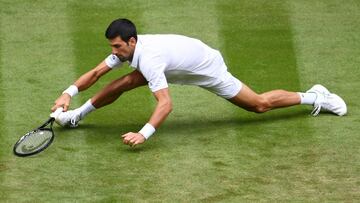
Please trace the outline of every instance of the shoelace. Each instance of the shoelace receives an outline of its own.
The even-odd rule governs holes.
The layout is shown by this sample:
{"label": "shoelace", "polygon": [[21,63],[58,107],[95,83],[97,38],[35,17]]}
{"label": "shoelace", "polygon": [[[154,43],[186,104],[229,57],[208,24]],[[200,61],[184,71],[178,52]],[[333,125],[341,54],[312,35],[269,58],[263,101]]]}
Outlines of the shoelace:
{"label": "shoelace", "polygon": [[[323,107],[325,111],[326,110],[330,107],[328,107],[328,103],[320,102],[319,104],[315,104],[314,107],[314,108],[311,113],[312,116],[317,116],[320,112]],[[320,93],[324,98],[325,101],[326,97],[329,97],[330,95],[331,94],[324,93]]]}
{"label": "shoelace", "polygon": [[[317,103],[314,104],[314,108],[310,114],[315,117],[316,116],[320,113],[322,106],[320,101],[319,103],[315,104]],[[318,97],[324,96],[324,94],[319,92],[313,92],[315,93],[317,97],[315,101],[316,101],[321,98]]]}

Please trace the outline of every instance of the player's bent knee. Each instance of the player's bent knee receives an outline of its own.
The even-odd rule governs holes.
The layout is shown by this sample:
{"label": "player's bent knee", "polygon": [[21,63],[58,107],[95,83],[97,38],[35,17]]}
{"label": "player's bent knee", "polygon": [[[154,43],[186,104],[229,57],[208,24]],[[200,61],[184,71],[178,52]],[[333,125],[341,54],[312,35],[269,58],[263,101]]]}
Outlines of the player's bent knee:
{"label": "player's bent knee", "polygon": [[269,109],[264,106],[260,105],[255,105],[251,106],[243,106],[242,108],[250,112],[259,113],[263,113],[269,110]]}
{"label": "player's bent knee", "polygon": [[113,91],[120,92],[124,92],[133,89],[135,86],[136,88],[136,80],[131,77],[132,76],[126,75],[119,79],[113,82],[115,83],[111,85],[111,89],[113,89]]}
{"label": "player's bent knee", "polygon": [[263,113],[267,111],[267,108],[265,108],[262,106],[258,106],[256,107],[255,107],[253,112],[258,113]]}
{"label": "player's bent knee", "polygon": [[124,91],[127,91],[143,85],[147,84],[146,80],[141,74],[133,73],[128,75],[127,75],[121,78],[121,86],[123,86]]}
{"label": "player's bent knee", "polygon": [[269,101],[267,99],[263,98],[262,97],[261,101],[259,101],[253,109],[255,113],[262,113],[266,112],[271,109],[270,106],[271,106]]}
{"label": "player's bent knee", "polygon": [[132,87],[134,85],[135,81],[133,78],[128,75],[124,77],[122,83],[126,89]]}

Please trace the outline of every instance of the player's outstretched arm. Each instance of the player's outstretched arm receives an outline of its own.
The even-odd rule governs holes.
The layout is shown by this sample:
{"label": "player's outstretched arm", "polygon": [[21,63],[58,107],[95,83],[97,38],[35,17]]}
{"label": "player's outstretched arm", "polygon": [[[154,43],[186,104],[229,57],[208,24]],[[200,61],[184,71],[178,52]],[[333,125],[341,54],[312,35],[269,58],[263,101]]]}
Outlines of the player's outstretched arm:
{"label": "player's outstretched arm", "polygon": [[111,70],[111,68],[106,65],[105,61],[103,61],[97,66],[91,70],[81,76],[80,77],[79,79],[75,81],[74,85],[77,87],[79,92],[85,90],[90,87],[102,76]]}
{"label": "player's outstretched arm", "polygon": [[94,68],[81,76],[80,77],[80,78],[76,80],[74,84],[64,91],[60,97],[54,102],[54,106],[50,110],[54,112],[57,108],[62,107],[63,107],[64,111],[67,111],[69,106],[70,106],[71,98],[77,94],[79,92],[85,90],[91,86],[102,76],[111,70],[111,68],[107,66],[107,65],[104,60],[103,62],[102,62]]}
{"label": "player's outstretched arm", "polygon": [[143,143],[147,139],[155,132],[155,129],[159,127],[164,120],[165,120],[172,110],[172,103],[168,88],[165,88],[154,92],[154,95],[157,100],[157,105],[148,123],[137,133],[130,132],[126,134],[122,135],[123,141],[123,143],[132,146]]}

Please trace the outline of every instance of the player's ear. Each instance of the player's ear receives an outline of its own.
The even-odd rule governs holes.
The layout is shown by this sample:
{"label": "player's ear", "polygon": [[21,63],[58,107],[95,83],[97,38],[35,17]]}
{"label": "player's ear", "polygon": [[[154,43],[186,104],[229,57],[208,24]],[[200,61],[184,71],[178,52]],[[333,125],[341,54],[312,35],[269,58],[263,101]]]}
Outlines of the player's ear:
{"label": "player's ear", "polygon": [[135,38],[133,37],[131,37],[128,42],[129,46],[131,46],[135,47],[136,46],[136,42],[137,42]]}

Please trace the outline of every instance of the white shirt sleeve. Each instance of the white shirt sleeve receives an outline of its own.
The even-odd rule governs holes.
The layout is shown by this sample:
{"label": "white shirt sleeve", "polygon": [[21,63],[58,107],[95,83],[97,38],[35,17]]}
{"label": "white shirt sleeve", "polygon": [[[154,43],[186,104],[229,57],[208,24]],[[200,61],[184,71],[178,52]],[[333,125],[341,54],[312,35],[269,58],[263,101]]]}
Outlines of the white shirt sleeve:
{"label": "white shirt sleeve", "polygon": [[162,89],[167,88],[168,88],[168,84],[164,73],[162,72],[153,72],[150,78],[148,80],[146,76],[145,77],[148,81],[148,85],[152,92],[155,92]]}
{"label": "white shirt sleeve", "polygon": [[110,54],[105,60],[106,65],[110,68],[113,69],[115,69],[121,67],[122,63],[119,58],[115,55],[114,54]]}
{"label": "white shirt sleeve", "polygon": [[160,56],[153,55],[151,56],[145,57],[141,60],[139,69],[148,82],[148,85],[152,92],[155,92],[161,89],[168,88],[168,85],[166,77],[164,71],[167,65],[161,58]]}

